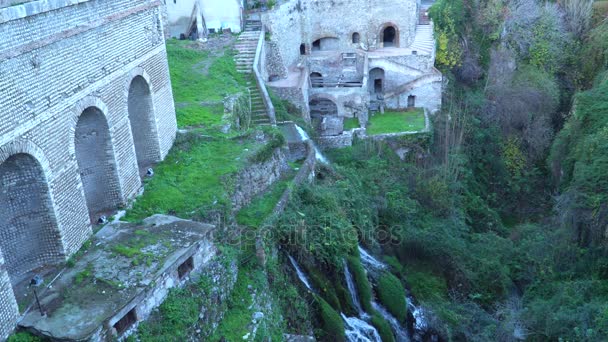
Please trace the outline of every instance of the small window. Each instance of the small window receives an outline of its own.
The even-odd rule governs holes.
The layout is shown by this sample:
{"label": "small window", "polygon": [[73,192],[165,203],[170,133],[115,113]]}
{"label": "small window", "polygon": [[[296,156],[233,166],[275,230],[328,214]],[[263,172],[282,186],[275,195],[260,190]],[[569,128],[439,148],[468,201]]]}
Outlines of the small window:
{"label": "small window", "polygon": [[116,330],[119,336],[123,334],[137,322],[137,317],[135,308],[131,310],[124,316],[118,321],[113,326]]}
{"label": "small window", "polygon": [[194,268],[193,257],[189,257],[187,260],[178,267],[178,276],[180,280],[184,279],[193,269]]}
{"label": "small window", "polygon": [[312,50],[315,51],[320,51],[321,49],[321,40],[319,39],[315,41],[312,44]]}
{"label": "small window", "polygon": [[323,86],[323,78],[321,74],[317,72],[312,72],[310,75],[310,79],[312,87],[315,88],[322,88]]}
{"label": "small window", "polygon": [[300,55],[305,55],[306,53],[306,49],[305,44],[301,44],[300,47]]}
{"label": "small window", "polygon": [[352,34],[352,43],[355,44],[359,44],[360,42],[360,34],[356,32]]}

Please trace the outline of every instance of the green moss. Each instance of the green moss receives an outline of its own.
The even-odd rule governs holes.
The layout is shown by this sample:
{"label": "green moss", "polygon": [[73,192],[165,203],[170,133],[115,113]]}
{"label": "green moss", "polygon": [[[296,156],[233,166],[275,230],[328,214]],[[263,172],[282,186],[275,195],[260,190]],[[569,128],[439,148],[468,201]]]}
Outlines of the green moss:
{"label": "green moss", "polygon": [[413,294],[417,299],[423,302],[435,302],[447,300],[448,289],[446,279],[437,275],[430,271],[431,267],[426,267],[422,265],[417,265],[413,264],[407,266],[404,273],[407,274],[407,278]]}
{"label": "green moss", "polygon": [[348,262],[349,268],[354,278],[356,285],[359,297],[363,310],[367,312],[372,312],[371,299],[372,301],[372,291],[371,286],[368,280],[367,275],[364,268],[361,263],[359,258],[353,257],[352,256],[348,258]]}
{"label": "green moss", "polygon": [[372,317],[371,323],[377,330],[383,342],[394,342],[395,340],[390,325],[382,316],[375,312]]}
{"label": "green moss", "polygon": [[332,282],[321,272],[317,269],[305,264],[304,266],[309,278],[313,284],[313,288],[318,289],[321,296],[328,303],[336,310],[341,312],[342,310],[341,304],[336,293]]}
{"label": "green moss", "polygon": [[259,149],[253,154],[249,158],[250,161],[254,163],[262,163],[268,161],[272,156],[276,149],[284,146],[286,142],[285,138],[279,129],[274,127],[268,127],[266,126],[262,128],[265,135],[269,138],[268,142]]}
{"label": "green moss", "polygon": [[339,314],[323,299],[319,297],[315,297],[317,306],[318,316],[320,320],[322,331],[318,331],[319,339],[324,341],[328,340],[335,341],[345,341],[344,324]]}
{"label": "green moss", "polygon": [[241,209],[237,214],[237,222],[242,225],[256,228],[260,226],[263,222],[271,213],[284,192],[290,183],[290,180],[281,180],[272,185],[270,190],[265,193],[261,196],[257,197],[247,206]]}
{"label": "green moss", "polygon": [[425,127],[425,118],[423,109],[417,109],[403,112],[386,112],[383,114],[378,113],[371,117],[368,123],[367,130],[367,135],[374,135],[392,133],[405,132],[422,131]]}
{"label": "green moss", "polygon": [[378,281],[378,297],[383,306],[385,306],[389,312],[397,318],[400,322],[405,322],[407,314],[407,310],[405,298],[405,290],[400,280],[391,273],[385,272],[380,277]]}
{"label": "green moss", "polygon": [[191,330],[198,320],[201,302],[195,293],[191,292],[188,288],[180,289],[175,288],[170,291],[168,296],[159,309],[158,317],[150,321],[144,322],[139,326],[138,333],[139,340],[143,342],[180,341],[186,341]]}
{"label": "green moss", "polygon": [[349,130],[357,128],[361,127],[360,126],[360,124],[358,118],[354,117],[356,118],[345,118],[344,121],[344,130]]}

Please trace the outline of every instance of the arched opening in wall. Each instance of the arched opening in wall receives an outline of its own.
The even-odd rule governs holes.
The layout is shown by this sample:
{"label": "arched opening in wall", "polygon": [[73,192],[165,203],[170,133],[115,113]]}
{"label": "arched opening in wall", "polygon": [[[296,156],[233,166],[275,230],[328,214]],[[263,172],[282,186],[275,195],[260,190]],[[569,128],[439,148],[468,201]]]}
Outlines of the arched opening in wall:
{"label": "arched opening in wall", "polygon": [[313,72],[310,74],[310,78],[311,86],[314,88],[322,88],[323,86],[323,78],[321,74],[317,72]]}
{"label": "arched opening in wall", "polygon": [[97,107],[89,107],[83,111],[78,120],[75,131],[75,150],[78,167],[85,195],[90,218],[95,221],[100,214],[114,209],[121,203],[120,186],[108,123],[103,113]]}
{"label": "arched opening in wall", "polygon": [[382,94],[384,90],[385,71],[380,68],[372,68],[369,73],[369,80],[368,89],[371,94]]}
{"label": "arched opening in wall", "polygon": [[383,47],[398,47],[398,32],[394,26],[387,26],[382,30],[381,37],[383,45]]}
{"label": "arched opening in wall", "polygon": [[414,108],[416,105],[416,96],[410,95],[409,97],[408,95],[407,104],[408,108]]}
{"label": "arched opening in wall", "polygon": [[320,135],[324,136],[341,134],[343,130],[343,119],[338,116],[338,108],[336,103],[329,99],[321,98],[316,98],[309,101],[310,114],[312,125]]}
{"label": "arched opening in wall", "polygon": [[151,92],[148,84],[142,76],[136,76],[131,82],[128,94],[128,112],[138,165],[141,174],[144,174],[147,168],[160,159],[159,154],[158,142],[155,128]]}
{"label": "arched opening in wall", "polygon": [[[42,167],[34,157],[28,154],[20,153],[11,156],[0,164],[0,248],[3,252],[6,268],[11,279],[13,286],[19,284],[19,288],[25,288],[32,276],[32,272],[38,273],[43,267],[57,264],[63,261],[64,257],[60,233],[58,228],[48,183]],[[15,289],[16,294],[21,290]]]}
{"label": "arched opening in wall", "polygon": [[318,51],[325,51],[338,50],[340,46],[339,45],[339,39],[334,37],[326,37],[315,40],[312,45],[312,50],[313,52]]}
{"label": "arched opening in wall", "polygon": [[300,44],[300,55],[306,55],[306,48],[305,44]]}
{"label": "arched opening in wall", "polygon": [[352,43],[355,44],[359,44],[360,42],[360,34],[356,32],[352,34]]}

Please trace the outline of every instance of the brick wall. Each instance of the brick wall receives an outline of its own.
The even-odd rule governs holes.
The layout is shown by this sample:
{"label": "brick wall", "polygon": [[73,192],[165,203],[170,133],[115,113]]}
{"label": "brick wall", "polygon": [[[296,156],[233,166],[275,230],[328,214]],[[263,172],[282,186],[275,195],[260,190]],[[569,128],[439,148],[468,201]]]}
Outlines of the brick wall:
{"label": "brick wall", "polygon": [[[55,220],[32,220],[32,227],[44,236],[41,243],[52,250],[53,257],[43,262],[55,263],[74,253],[91,234],[86,196],[105,192],[109,194],[108,208],[129,201],[142,186],[138,170],[138,157],[147,163],[161,160],[168,152],[175,138],[176,120],[164,42],[161,2],[153,0],[40,0],[0,9],[0,122],[0,176],[28,177],[33,175],[22,167],[3,169],[2,164],[16,154],[28,155],[39,164],[42,176],[35,176],[45,184],[36,183],[38,194],[48,189],[48,206]],[[13,251],[8,248],[0,260],[0,341],[15,326],[14,303],[9,277],[15,267]],[[89,134],[108,144],[97,150],[90,146],[79,154],[76,141]],[[93,111],[99,115],[89,128],[78,125],[84,111]],[[129,91],[134,77],[149,87],[149,97],[144,90],[133,92],[129,101]],[[86,173],[101,170],[106,177],[97,177],[87,185]],[[129,102],[141,112],[129,118]],[[26,204],[14,202],[18,208],[10,211],[16,213],[27,208]],[[146,134],[134,138],[132,127],[137,130],[146,130]],[[88,168],[80,169],[79,165],[98,160]],[[0,228],[6,230],[16,225],[10,222]],[[17,191],[1,185],[0,191]],[[55,235],[44,235],[42,231],[48,231]],[[9,238],[19,242],[19,236]],[[35,227],[52,227],[47,230]]]}

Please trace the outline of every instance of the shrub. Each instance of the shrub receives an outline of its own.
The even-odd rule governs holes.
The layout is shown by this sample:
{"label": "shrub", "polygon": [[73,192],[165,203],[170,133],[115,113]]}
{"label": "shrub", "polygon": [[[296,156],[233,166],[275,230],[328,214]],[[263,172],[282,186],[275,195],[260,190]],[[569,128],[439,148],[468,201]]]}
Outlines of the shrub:
{"label": "shrub", "polygon": [[27,332],[20,332],[9,336],[7,342],[40,342],[44,341],[42,339]]}
{"label": "shrub", "polygon": [[391,273],[385,272],[381,276],[378,282],[378,294],[380,301],[387,309],[387,310],[401,322],[405,322],[407,314],[407,308],[405,298],[405,290],[400,280]]}
{"label": "shrub", "polygon": [[319,297],[316,297],[317,304],[318,316],[320,318],[322,331],[320,335],[321,340],[345,341],[344,324],[340,316],[326,301]]}
{"label": "shrub", "polygon": [[377,330],[383,342],[394,342],[395,340],[391,328],[389,324],[382,316],[377,313],[373,314],[371,323]]}

